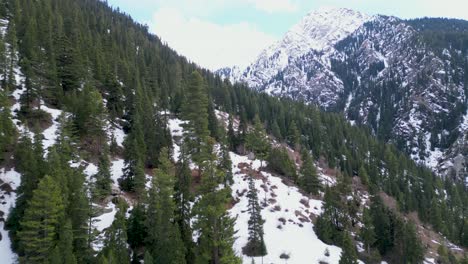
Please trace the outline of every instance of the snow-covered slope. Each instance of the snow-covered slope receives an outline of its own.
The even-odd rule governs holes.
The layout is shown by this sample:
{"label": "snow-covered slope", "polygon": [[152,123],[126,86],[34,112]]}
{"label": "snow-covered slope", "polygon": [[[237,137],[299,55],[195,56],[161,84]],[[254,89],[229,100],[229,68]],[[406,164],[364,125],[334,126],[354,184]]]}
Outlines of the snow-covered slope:
{"label": "snow-covered slope", "polygon": [[[260,164],[259,160],[251,161],[245,156],[241,156],[234,153],[230,153],[233,164],[234,183],[232,187],[232,194],[236,204],[229,210],[233,217],[237,217],[235,228],[238,236],[235,245],[235,249],[243,258],[243,263],[247,264],[252,263],[251,258],[242,254],[242,248],[246,245],[248,237],[248,221],[250,216],[247,210],[248,204],[247,192],[248,188],[248,176],[245,171],[256,170],[255,184],[262,207],[262,218],[266,220],[264,226],[266,246],[268,253],[263,259],[264,263],[281,263],[285,261],[279,257],[283,254],[289,255],[288,264],[318,263],[321,261],[329,263],[339,263],[341,249],[335,246],[326,244],[318,239],[313,229],[312,219],[321,213],[322,201],[311,199],[305,196],[295,187],[285,184],[282,179],[264,171],[258,171]],[[262,257],[255,257],[255,263],[262,263]],[[329,257],[324,254],[328,249]],[[295,243],[284,243],[293,241]]]}

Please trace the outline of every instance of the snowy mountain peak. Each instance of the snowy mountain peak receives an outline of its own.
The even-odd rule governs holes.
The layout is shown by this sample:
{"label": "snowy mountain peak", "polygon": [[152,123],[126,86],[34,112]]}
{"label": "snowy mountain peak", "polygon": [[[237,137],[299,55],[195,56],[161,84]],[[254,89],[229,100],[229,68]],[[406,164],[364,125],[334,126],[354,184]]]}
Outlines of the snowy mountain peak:
{"label": "snowy mountain peak", "polygon": [[[223,69],[217,72],[223,77],[234,81],[242,81],[247,83],[250,87],[262,90],[266,89],[265,85],[269,83],[280,72],[293,61],[302,56],[306,55],[312,51],[329,53],[333,51],[333,47],[336,43],[350,35],[366,22],[372,20],[373,17],[350,9],[324,7],[308,13],[301,21],[295,25],[285,34],[283,38],[261,52],[254,62],[243,71]],[[278,87],[271,87],[274,90]]]}
{"label": "snowy mountain peak", "polygon": [[281,48],[286,54],[291,57],[298,57],[312,50],[321,51],[331,48],[334,44],[343,39],[373,17],[350,9],[323,7],[311,12],[307,15],[297,24],[290,29],[281,40],[274,44],[266,50],[267,55],[272,55]]}

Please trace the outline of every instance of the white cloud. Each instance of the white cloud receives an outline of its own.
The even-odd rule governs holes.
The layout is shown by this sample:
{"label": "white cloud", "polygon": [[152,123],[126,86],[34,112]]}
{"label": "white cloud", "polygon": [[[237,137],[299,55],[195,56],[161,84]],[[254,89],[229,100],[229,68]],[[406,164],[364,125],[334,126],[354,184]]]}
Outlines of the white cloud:
{"label": "white cloud", "polygon": [[258,30],[254,25],[244,22],[226,25],[220,25],[194,17],[186,17],[181,12],[176,9],[170,8],[161,8],[154,14],[151,22],[149,23],[151,30],[170,46],[183,55],[202,66],[212,70],[218,69],[222,67],[236,65],[245,66],[259,54],[261,50],[273,42],[275,38]]}
{"label": "white cloud", "polygon": [[[256,10],[272,14],[273,13],[291,13],[297,11],[299,7],[299,2],[305,0],[170,0],[172,1],[164,0],[141,0],[144,4],[148,5],[148,3],[153,2],[155,6],[164,7],[172,7],[184,12],[184,14],[189,14],[206,15],[221,10],[228,10],[231,8],[253,8]],[[112,0],[115,1],[135,1],[133,0]]]}
{"label": "white cloud", "polygon": [[298,4],[294,3],[289,0],[245,0],[247,1],[255,6],[256,9],[270,13],[283,12],[294,12],[298,10]]}

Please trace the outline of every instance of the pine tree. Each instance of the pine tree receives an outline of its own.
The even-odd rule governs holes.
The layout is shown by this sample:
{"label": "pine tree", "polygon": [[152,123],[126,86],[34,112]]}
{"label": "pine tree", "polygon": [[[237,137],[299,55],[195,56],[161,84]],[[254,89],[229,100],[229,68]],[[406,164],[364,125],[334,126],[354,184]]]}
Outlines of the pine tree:
{"label": "pine tree", "polygon": [[195,70],[190,76],[187,89],[188,89],[182,111],[184,119],[190,121],[184,125],[186,133],[185,138],[188,142],[189,149],[191,149],[190,154],[192,155],[192,159],[195,163],[200,164],[203,158],[201,156],[204,151],[205,153],[206,143],[209,135],[208,122],[208,100],[206,88],[202,76]]}
{"label": "pine tree", "polygon": [[288,143],[298,151],[301,143],[301,135],[299,130],[298,129],[295,121],[292,121],[289,127],[288,136]]}
{"label": "pine tree", "polygon": [[232,163],[230,156],[228,145],[228,141],[225,134],[226,133],[220,132],[221,136],[220,135],[221,140],[220,149],[221,150],[220,157],[220,162],[219,166],[221,170],[225,172],[224,183],[227,186],[233,184]]}
{"label": "pine tree", "polygon": [[[197,243],[197,251],[195,263],[200,264],[207,263],[240,264],[241,260],[236,256],[233,250],[234,236],[235,233],[234,228],[235,219],[232,219],[226,209],[226,205],[230,197],[230,193],[228,189],[219,189],[218,186],[223,177],[216,164],[216,156],[211,152],[210,158],[203,163],[202,173],[202,181],[200,189],[201,195],[200,199],[195,204],[193,210],[195,217],[194,230],[200,234]],[[214,148],[212,143],[210,149]]]}
{"label": "pine tree", "polygon": [[316,169],[312,158],[308,152],[304,150],[302,153],[302,158],[303,162],[300,173],[301,173],[300,186],[307,192],[316,195],[319,191],[321,187],[320,181],[318,177]]}
{"label": "pine tree", "polygon": [[108,150],[108,148],[105,144],[103,153],[100,155],[98,167],[98,173],[93,176],[95,179],[93,194],[96,199],[101,199],[111,194],[112,190],[112,182],[110,170],[110,164]]}
{"label": "pine tree", "polygon": [[146,227],[148,232],[147,241],[147,246],[156,263],[181,264],[185,263],[185,249],[181,237],[180,231],[175,218],[175,204],[173,199],[174,193],[174,168],[169,159],[167,149],[163,148],[160,154],[160,163],[155,172],[155,176],[153,177],[151,189],[149,193],[149,201],[147,213],[148,214]]}
{"label": "pine tree", "polygon": [[247,194],[248,201],[248,209],[250,216],[248,223],[249,235],[247,245],[243,249],[243,253],[248,256],[266,256],[267,252],[265,244],[263,237],[264,234],[263,225],[265,221],[262,219],[261,212],[261,208],[259,204],[257,192],[252,174],[249,177],[249,190]]}
{"label": "pine tree", "polygon": [[339,262],[339,264],[356,264],[358,263],[357,258],[357,253],[354,245],[352,241],[352,239],[348,233],[349,232],[345,232],[342,243],[342,251],[341,256]]}
{"label": "pine tree", "polygon": [[231,114],[229,117],[228,129],[227,134],[227,138],[229,142],[229,149],[232,151],[234,151],[238,144],[238,140],[236,134],[234,130],[233,117]]}
{"label": "pine tree", "polygon": [[83,91],[79,94],[72,107],[73,121],[76,131],[81,139],[86,139],[90,141],[89,143],[92,151],[97,152],[99,151],[106,140],[106,135],[104,131],[105,120],[104,115],[105,113],[101,95],[96,89],[89,84],[85,84]]}
{"label": "pine tree", "polygon": [[43,178],[46,165],[43,157],[41,141],[38,135],[35,138],[34,144],[26,133],[21,136],[15,150],[15,166],[18,171],[21,172],[21,183],[17,190],[16,206],[9,215],[9,217],[6,224],[10,232],[12,239],[12,245],[14,249],[18,248],[18,244],[17,231],[21,230],[20,221],[23,219],[24,213],[33,195],[33,191],[37,188],[39,181]]}
{"label": "pine tree", "polygon": [[129,250],[127,247],[127,242],[126,221],[125,216],[127,207],[123,201],[119,201],[118,210],[115,216],[115,219],[110,228],[106,230],[105,242],[105,246],[100,254],[105,256],[109,263],[122,264],[126,264],[130,263],[130,257]]}
{"label": "pine tree", "polygon": [[266,134],[265,130],[262,123],[257,115],[254,120],[254,126],[252,130],[247,134],[246,139],[246,148],[254,153],[261,161],[265,159],[269,152],[269,143]]}
{"label": "pine tree", "polygon": [[144,263],[147,264],[153,264],[154,262],[153,258],[149,252],[150,251],[145,251],[144,258]]}
{"label": "pine tree", "polygon": [[136,193],[139,197],[143,197],[144,193],[144,189],[146,178],[144,171],[144,163],[146,152],[146,144],[145,146],[143,131],[139,116],[135,114],[132,129],[130,133],[125,139],[124,144],[125,150],[124,154],[125,166],[123,169],[124,176],[119,180],[119,184],[123,190],[128,191],[132,191]]}
{"label": "pine tree", "polygon": [[18,234],[19,241],[24,253],[22,261],[26,263],[44,263],[49,257],[56,243],[57,228],[60,220],[64,215],[64,207],[59,187],[50,176],[45,176],[40,182],[37,189],[35,190],[26,210],[24,217],[20,224],[22,229]]}
{"label": "pine tree", "polygon": [[368,185],[369,184],[369,180],[367,172],[364,166],[362,164],[359,168],[358,175],[361,179],[361,180],[364,185]]}
{"label": "pine tree", "polygon": [[274,120],[271,126],[271,131],[272,135],[276,138],[276,140],[280,141],[282,138],[281,131],[276,120]]}
{"label": "pine tree", "polygon": [[369,209],[365,208],[364,209],[362,219],[363,227],[362,227],[360,232],[360,236],[364,244],[365,249],[368,255],[369,254],[371,253],[370,250],[372,246],[376,240],[376,235],[374,231],[374,228],[371,215]]}
{"label": "pine tree", "polygon": [[77,52],[73,44],[69,38],[63,35],[58,38],[59,47],[57,57],[57,62],[58,76],[60,80],[62,88],[64,92],[70,92],[74,91],[80,87],[80,72],[80,65]]}
{"label": "pine tree", "polygon": [[106,79],[104,84],[108,93],[106,97],[107,100],[106,107],[108,109],[109,115],[113,118],[118,118],[122,117],[124,108],[123,99],[123,93],[121,85],[116,79],[114,74],[109,73]]}
{"label": "pine tree", "polygon": [[[127,230],[128,242],[131,248],[135,250],[145,245],[145,239],[147,236],[147,228],[146,223],[147,221],[145,208],[143,204],[139,203],[134,206],[132,210],[127,222]],[[138,257],[135,254],[134,257]]]}
{"label": "pine tree", "polygon": [[315,229],[318,237],[322,240],[327,243],[340,243],[342,239],[342,234],[346,229],[348,225],[348,219],[345,206],[336,187],[327,187],[325,191],[323,207],[323,213],[318,217]]}
{"label": "pine tree", "polygon": [[[53,251],[50,257],[49,264],[76,264],[77,260],[73,251],[73,235],[71,221],[67,221],[61,225],[61,230],[58,230],[59,236],[58,242]],[[83,252],[78,252],[81,253]]]}
{"label": "pine tree", "polygon": [[[16,135],[16,130],[12,121],[11,120],[11,115],[7,96],[4,90],[0,90],[0,153],[4,153],[9,150],[10,150],[15,139]],[[0,154],[0,163],[3,159],[3,154]]]}
{"label": "pine tree", "polygon": [[191,201],[193,196],[190,189],[192,185],[191,182],[192,178],[187,155],[183,144],[181,150],[181,154],[176,169],[176,176],[175,193],[174,197],[176,205],[176,218],[180,231],[182,240],[186,249],[186,263],[193,263],[194,259],[194,245],[191,224],[192,215],[191,208],[192,210]]}

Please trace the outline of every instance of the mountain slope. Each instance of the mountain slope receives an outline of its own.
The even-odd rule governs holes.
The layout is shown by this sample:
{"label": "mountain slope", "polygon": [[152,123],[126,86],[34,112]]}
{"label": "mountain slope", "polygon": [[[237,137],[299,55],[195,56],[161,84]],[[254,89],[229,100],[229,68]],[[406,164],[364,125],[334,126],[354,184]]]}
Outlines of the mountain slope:
{"label": "mountain slope", "polygon": [[[221,70],[217,73],[234,81],[244,82],[252,88],[273,95],[290,98],[319,106],[326,110],[343,112],[350,122],[369,126],[373,134],[385,141],[395,143],[416,161],[424,164],[442,175],[454,172],[460,180],[466,172],[460,165],[453,166],[455,156],[462,156],[466,165],[466,152],[463,142],[468,133],[462,124],[467,108],[467,65],[468,43],[466,39],[466,29],[468,22],[445,20],[446,27],[451,30],[446,33],[435,25],[441,24],[429,19],[418,22],[404,21],[394,17],[380,16],[369,16],[346,9],[326,9],[312,12],[290,30],[279,42],[264,50],[255,61],[243,71],[236,69],[235,74],[226,69]],[[330,34],[331,29],[337,34]]]}

